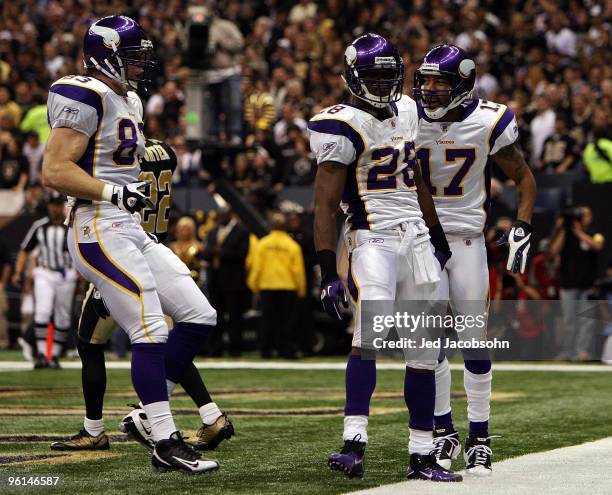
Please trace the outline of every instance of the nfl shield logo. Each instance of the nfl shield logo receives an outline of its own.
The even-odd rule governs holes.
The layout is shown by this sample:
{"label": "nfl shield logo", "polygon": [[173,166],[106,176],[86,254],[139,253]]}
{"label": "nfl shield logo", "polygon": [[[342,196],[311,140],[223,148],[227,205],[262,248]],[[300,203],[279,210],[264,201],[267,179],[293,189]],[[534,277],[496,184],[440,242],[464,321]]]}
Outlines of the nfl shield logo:
{"label": "nfl shield logo", "polygon": [[448,128],[449,128],[449,124],[443,123],[445,124],[440,124],[440,125],[442,132],[447,132]]}
{"label": "nfl shield logo", "polygon": [[391,122],[391,126],[394,130],[396,128],[396,124],[395,120],[392,120]]}

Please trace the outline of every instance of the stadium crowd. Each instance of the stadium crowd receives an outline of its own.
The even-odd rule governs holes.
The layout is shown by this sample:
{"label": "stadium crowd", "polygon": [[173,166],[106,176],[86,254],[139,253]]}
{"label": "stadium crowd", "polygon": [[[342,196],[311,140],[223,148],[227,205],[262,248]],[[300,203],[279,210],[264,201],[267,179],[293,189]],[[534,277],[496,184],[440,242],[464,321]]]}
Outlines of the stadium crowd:
{"label": "stadium crowd", "polygon": [[[590,271],[583,281],[569,280],[561,262],[565,247],[556,241],[560,230],[569,238],[601,237],[601,247],[587,244],[590,251],[603,251],[603,236],[580,216],[559,215],[562,207],[573,206],[566,187],[576,182],[612,183],[612,69],[609,63],[612,31],[612,2],[593,0],[550,1],[542,0],[392,1],[230,0],[205,3],[212,17],[209,41],[210,63],[208,74],[212,98],[207,103],[210,135],[225,143],[244,144],[246,150],[223,163],[227,177],[259,209],[281,208],[292,221],[278,229],[291,231],[304,252],[308,295],[317,287],[314,255],[308,245],[311,239],[309,213],[289,202],[289,208],[276,203],[276,195],[287,188],[311,186],[317,168],[309,149],[306,123],[313,114],[345,97],[342,69],[344,48],[354,37],[372,30],[390,38],[402,52],[406,66],[406,93],[411,93],[413,71],[429,48],[443,41],[456,43],[473,56],[477,66],[477,96],[509,105],[518,117],[521,146],[540,183],[553,184],[564,193],[560,199],[540,205],[562,219],[545,225],[552,234],[540,233],[539,259],[528,276],[509,279],[491,242],[492,293],[494,297],[563,299],[563,290],[591,290],[607,263],[591,260],[581,265]],[[185,139],[189,116],[186,100],[186,84],[190,72],[185,59],[188,2],[179,0],[141,1],[16,0],[2,3],[0,21],[0,218],[44,214],[44,191],[40,183],[41,160],[48,133],[45,104],[48,86],[60,76],[82,72],[81,41],[87,27],[97,17],[122,12],[138,20],[153,40],[161,67],[156,87],[145,100],[145,135],[171,143],[179,159],[173,187],[209,186],[210,178],[201,166],[200,152]],[[218,228],[215,212],[182,211],[195,219],[195,230],[187,220],[181,226],[193,231],[203,273],[213,264],[208,234]],[[494,206],[489,241],[504,228],[511,213],[505,194],[513,185],[499,172],[493,173]],[[246,280],[239,288],[241,307],[248,308]],[[578,352],[583,360],[592,357],[591,344]],[[601,222],[609,213],[595,210],[588,214]],[[0,283],[0,293],[8,286],[8,274]],[[0,335],[0,347],[14,344]],[[169,239],[180,243],[178,233]]]}

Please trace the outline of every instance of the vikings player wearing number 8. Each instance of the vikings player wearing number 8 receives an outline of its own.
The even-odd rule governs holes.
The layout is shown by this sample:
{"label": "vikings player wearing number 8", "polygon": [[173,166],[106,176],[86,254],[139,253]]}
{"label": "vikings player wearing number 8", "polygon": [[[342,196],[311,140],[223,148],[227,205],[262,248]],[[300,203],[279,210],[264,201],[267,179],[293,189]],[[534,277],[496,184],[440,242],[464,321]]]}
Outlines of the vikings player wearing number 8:
{"label": "vikings player wearing number 8", "polygon": [[[518,136],[518,128],[513,112],[504,105],[470,97],[476,77],[476,65],[461,49],[453,45],[441,45],[430,50],[415,74],[414,94],[419,110],[418,158],[420,162],[424,181],[432,194],[440,221],[448,237],[453,256],[446,265],[441,277],[439,299],[445,301],[450,300],[453,312],[463,314],[484,314],[488,305],[489,278],[483,229],[486,223],[490,184],[489,157],[515,182],[519,198],[517,220],[502,241],[508,240],[510,245],[507,270],[524,273],[527,261],[531,231],[530,223],[535,200],[535,181],[515,142]],[[481,355],[465,354],[464,382],[468,403],[469,434],[466,441],[464,453],[467,473],[482,476],[491,474],[491,450],[488,429],[491,389],[491,362],[487,353]],[[448,469],[460,451],[459,437],[452,424],[450,402],[450,370],[445,356],[436,369],[435,452],[439,463]]]}
{"label": "vikings player wearing number 8", "polygon": [[[451,254],[436,214],[431,196],[423,182],[414,155],[414,142],[417,131],[417,109],[414,101],[401,93],[404,79],[404,66],[400,55],[390,42],[379,35],[367,34],[352,42],[345,51],[345,81],[351,94],[349,101],[323,110],[309,121],[311,147],[319,164],[315,185],[315,242],[322,273],[322,301],[325,309],[332,317],[341,318],[339,304],[348,304],[348,297],[336,271],[336,214],[340,203],[347,216],[346,243],[349,253],[348,293],[354,318],[354,337],[346,371],[346,399],[342,450],[328,457],[329,468],[343,472],[350,477],[363,477],[370,398],[376,386],[376,361],[363,355],[361,329],[361,306],[363,301],[372,300],[384,301],[385,313],[392,314],[394,300],[420,300],[436,293],[441,267]],[[409,464],[408,477],[437,481],[460,481],[461,477],[438,466],[431,454],[435,391],[434,386],[435,357],[430,361],[407,361],[404,392],[410,417]]]}
{"label": "vikings player wearing number 8", "polygon": [[[145,152],[145,139],[142,132],[142,107],[136,95],[127,92],[150,84],[155,65],[151,60],[152,44],[136,21],[124,16],[109,16],[93,23],[85,35],[83,48],[86,76],[67,76],[55,82],[49,90],[48,115],[51,131],[43,161],[43,178],[47,185],[74,197],[74,203],[69,219],[68,242],[70,253],[79,272],[98,289],[112,317],[128,334],[132,343],[132,382],[149,420],[155,445],[151,462],[158,471],[174,470],[197,473],[218,469],[218,462],[205,460],[185,443],[175,427],[167,398],[191,364],[197,350],[216,323],[216,313],[193,281],[187,268],[170,250],[151,239],[141,227],[139,212],[146,207],[154,207],[150,199],[151,183],[139,181],[140,166],[138,157]],[[171,317],[176,324],[169,337],[164,313]]]}

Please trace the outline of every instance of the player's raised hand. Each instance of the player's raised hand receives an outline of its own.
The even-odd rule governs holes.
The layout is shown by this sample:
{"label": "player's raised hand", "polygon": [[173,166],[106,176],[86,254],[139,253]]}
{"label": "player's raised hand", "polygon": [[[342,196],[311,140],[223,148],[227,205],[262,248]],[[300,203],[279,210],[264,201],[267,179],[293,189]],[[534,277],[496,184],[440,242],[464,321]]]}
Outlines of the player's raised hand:
{"label": "player's raised hand", "polygon": [[151,191],[151,186],[149,182],[143,181],[139,182],[135,182],[124,186],[112,186],[113,188],[111,199],[111,202],[121,209],[130,213],[135,213],[140,211],[145,208],[154,208],[154,205],[149,198]]}
{"label": "player's raised hand", "polygon": [[528,223],[520,220],[516,220],[509,232],[505,233],[496,243],[497,246],[507,243],[509,244],[509,254],[506,268],[513,273],[517,273],[520,271],[522,275],[525,271],[530,249],[530,240],[532,232],[532,226]]}

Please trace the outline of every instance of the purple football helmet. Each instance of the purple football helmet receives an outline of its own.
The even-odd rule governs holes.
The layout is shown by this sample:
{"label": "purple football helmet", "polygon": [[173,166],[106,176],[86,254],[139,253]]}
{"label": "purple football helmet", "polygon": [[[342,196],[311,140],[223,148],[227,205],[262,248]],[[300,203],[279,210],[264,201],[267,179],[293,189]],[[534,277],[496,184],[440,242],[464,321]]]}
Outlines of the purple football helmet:
{"label": "purple football helmet", "polygon": [[[419,68],[415,71],[413,93],[415,100],[429,118],[438,119],[444,116],[450,110],[461,104],[465,99],[469,98],[474,87],[476,76],[476,67],[474,61],[468,57],[464,50],[454,45],[444,44],[432,48],[425,56]],[[447,90],[427,90],[423,89],[426,76],[440,76],[448,79],[451,87]],[[446,99],[448,103],[440,107],[434,100]]]}
{"label": "purple football helmet", "polygon": [[401,98],[404,79],[404,64],[398,51],[388,40],[377,34],[368,33],[354,40],[347,48],[344,55],[344,78],[350,92],[356,97],[361,99],[378,108],[382,108]]}
{"label": "purple football helmet", "polygon": [[[84,38],[84,65],[86,69],[96,69],[105,75],[121,83],[125,89],[141,89],[151,84],[154,70],[157,64],[150,59],[153,49],[152,43],[147,37],[145,32],[137,22],[127,16],[107,16],[93,23],[89,28]],[[141,74],[135,74],[127,69],[131,67],[143,68]]]}

